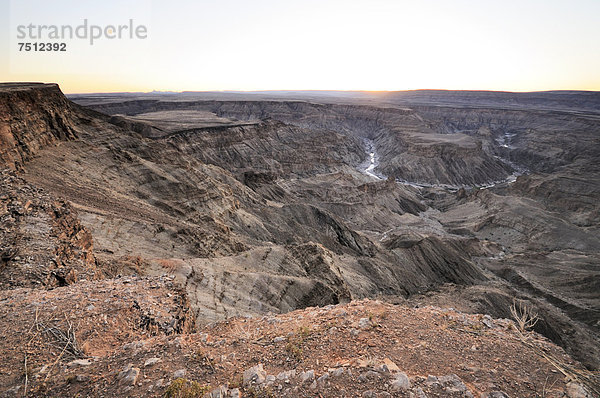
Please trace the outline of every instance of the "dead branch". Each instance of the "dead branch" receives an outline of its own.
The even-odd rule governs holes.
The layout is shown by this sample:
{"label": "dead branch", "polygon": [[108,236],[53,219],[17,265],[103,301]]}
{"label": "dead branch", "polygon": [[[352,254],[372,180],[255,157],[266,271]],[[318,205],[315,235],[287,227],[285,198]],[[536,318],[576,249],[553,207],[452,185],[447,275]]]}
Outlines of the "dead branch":
{"label": "dead branch", "polygon": [[531,307],[527,306],[522,300],[515,300],[511,306],[510,311],[512,316],[516,322],[521,332],[524,332],[533,328],[539,319],[538,314],[533,311]]}

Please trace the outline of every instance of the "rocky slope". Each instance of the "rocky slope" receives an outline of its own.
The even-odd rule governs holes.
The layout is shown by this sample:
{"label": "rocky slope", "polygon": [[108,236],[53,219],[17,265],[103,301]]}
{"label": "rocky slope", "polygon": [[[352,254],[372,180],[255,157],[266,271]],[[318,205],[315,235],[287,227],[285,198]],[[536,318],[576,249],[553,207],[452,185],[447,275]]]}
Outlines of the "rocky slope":
{"label": "rocky slope", "polygon": [[0,233],[0,289],[4,290],[19,287],[48,287],[62,286],[84,279],[91,280],[99,277],[101,272],[96,265],[91,234],[81,225],[76,213],[68,203],[53,198],[42,190],[27,183],[8,169],[0,170],[0,219],[3,227]]}
{"label": "rocky slope", "polygon": [[[587,397],[583,386],[591,375],[580,368],[561,350],[534,332],[521,333],[512,321],[433,307],[415,309],[368,300],[320,308],[311,307],[282,315],[253,318],[234,318],[205,327],[201,333],[172,333],[185,330],[187,319],[180,311],[181,304],[169,294],[161,279],[129,279],[101,283],[91,292],[88,282],[60,289],[39,303],[36,293],[15,291],[15,296],[2,298],[5,307],[14,310],[8,315],[16,328],[2,330],[9,342],[29,342],[24,346],[2,346],[8,358],[19,360],[24,349],[28,361],[18,373],[19,364],[3,363],[1,379],[8,396],[27,393],[37,396],[71,396],[262,397],[507,397]],[[77,324],[77,338],[83,353],[73,349],[63,353],[64,361],[55,361],[52,355],[52,335],[45,333],[52,326],[66,328]],[[56,307],[68,315],[52,324],[48,317]],[[68,310],[64,306],[75,297],[79,308]],[[579,381],[566,383],[565,375]],[[90,325],[95,325],[96,332],[91,334]],[[108,292],[111,301],[102,300]]]}

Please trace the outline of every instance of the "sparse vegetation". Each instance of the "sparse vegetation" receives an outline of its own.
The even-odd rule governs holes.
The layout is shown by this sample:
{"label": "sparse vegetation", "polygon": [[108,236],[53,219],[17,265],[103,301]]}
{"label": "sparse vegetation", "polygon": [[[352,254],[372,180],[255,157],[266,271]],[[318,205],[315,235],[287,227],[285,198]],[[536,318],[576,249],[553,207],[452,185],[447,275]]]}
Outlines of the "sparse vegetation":
{"label": "sparse vegetation", "polygon": [[243,384],[243,376],[239,375],[233,375],[231,379],[228,384],[228,387],[232,389],[238,388],[242,388]]}
{"label": "sparse vegetation", "polygon": [[204,394],[210,391],[210,385],[203,385],[195,381],[190,381],[186,379],[182,378],[177,378],[168,386],[164,394],[164,398],[195,398],[200,397]]}
{"label": "sparse vegetation", "polygon": [[199,363],[201,366],[209,368],[210,370],[214,372],[215,370],[215,366],[213,358],[207,354],[200,348],[199,349],[192,353],[191,355],[191,359]]}
{"label": "sparse vegetation", "polygon": [[308,326],[300,326],[294,336],[290,337],[285,347],[286,352],[297,360],[299,361],[302,360],[303,346],[306,340],[313,332]]}
{"label": "sparse vegetation", "polygon": [[302,349],[299,344],[296,343],[296,342],[290,341],[286,344],[285,348],[286,352],[293,357],[298,361],[302,359]]}
{"label": "sparse vegetation", "polygon": [[[526,337],[523,333],[533,328],[539,320],[539,315],[521,301],[514,301],[510,308],[511,313],[517,324],[519,338],[523,344],[535,350],[535,352],[548,361],[552,366],[566,377],[566,379],[577,383],[583,386],[595,396],[600,396],[600,372],[592,372],[575,365],[566,362],[555,355],[549,353],[537,343]],[[542,394],[543,398],[546,393],[546,386],[543,387]]]}
{"label": "sparse vegetation", "polygon": [[539,319],[538,314],[533,311],[531,307],[526,305],[522,300],[515,300],[511,306],[510,311],[512,316],[516,322],[519,329],[522,333],[526,331],[531,330],[535,326]]}
{"label": "sparse vegetation", "polygon": [[240,324],[235,328],[235,334],[239,336],[240,338],[244,340],[251,341],[256,340],[256,339],[258,335],[258,331],[249,326],[245,327]]}
{"label": "sparse vegetation", "polygon": [[259,398],[257,397],[273,398],[277,397],[273,391],[271,387],[268,387],[260,389],[255,387],[251,387],[246,389],[245,388],[245,392],[249,398]]}
{"label": "sparse vegetation", "polygon": [[299,326],[297,333],[298,335],[301,339],[303,341],[311,335],[312,331],[308,326],[301,326],[300,328]]}

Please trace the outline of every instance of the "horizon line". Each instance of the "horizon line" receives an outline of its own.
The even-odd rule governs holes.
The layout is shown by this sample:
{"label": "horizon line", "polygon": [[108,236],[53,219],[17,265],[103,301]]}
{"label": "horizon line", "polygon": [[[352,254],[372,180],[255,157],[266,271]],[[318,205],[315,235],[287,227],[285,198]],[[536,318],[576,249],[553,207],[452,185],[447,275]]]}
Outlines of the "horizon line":
{"label": "horizon line", "polygon": [[425,91],[438,92],[468,92],[491,93],[521,94],[574,92],[585,93],[600,93],[600,90],[584,89],[554,89],[523,91],[502,90],[482,89],[454,89],[432,88],[421,88],[419,89],[391,90],[365,90],[357,89],[351,90],[329,89],[274,89],[252,90],[237,90],[233,89],[213,90],[162,90],[140,91],[111,91],[77,92],[63,92],[67,95],[114,94],[162,94],[211,93],[238,93],[242,94],[265,93],[288,92],[305,92],[324,93],[328,92],[351,93],[382,94],[409,92],[421,92]]}

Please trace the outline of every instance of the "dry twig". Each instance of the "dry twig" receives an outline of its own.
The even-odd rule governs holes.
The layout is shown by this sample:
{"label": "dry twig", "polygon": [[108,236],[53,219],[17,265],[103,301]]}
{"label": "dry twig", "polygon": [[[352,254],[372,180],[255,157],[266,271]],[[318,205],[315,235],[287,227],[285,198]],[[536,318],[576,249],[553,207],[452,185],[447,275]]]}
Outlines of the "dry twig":
{"label": "dry twig", "polygon": [[531,307],[527,306],[521,299],[517,303],[516,299],[510,309],[511,314],[515,320],[521,332],[524,332],[531,329],[535,326],[539,319],[538,314],[533,311]]}
{"label": "dry twig", "polygon": [[546,350],[524,333],[535,325],[539,319],[538,314],[534,312],[520,301],[518,306],[516,302],[511,306],[510,311],[518,325],[517,333],[520,341],[525,345],[532,349],[545,359],[569,380],[577,383],[585,387],[594,396],[600,397],[600,372],[592,372],[564,361]]}

